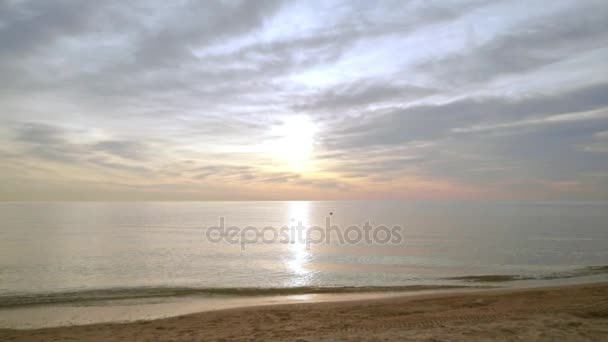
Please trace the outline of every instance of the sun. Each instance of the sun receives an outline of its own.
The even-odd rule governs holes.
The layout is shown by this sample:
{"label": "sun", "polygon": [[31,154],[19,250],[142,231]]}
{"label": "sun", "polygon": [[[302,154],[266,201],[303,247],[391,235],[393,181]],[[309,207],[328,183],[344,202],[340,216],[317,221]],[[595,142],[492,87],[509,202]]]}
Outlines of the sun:
{"label": "sun", "polygon": [[268,147],[274,158],[284,165],[288,171],[297,172],[302,172],[309,171],[311,167],[312,155],[314,147],[317,130],[316,126],[308,116],[300,115],[284,117],[279,124],[272,126],[270,131],[271,141]]}

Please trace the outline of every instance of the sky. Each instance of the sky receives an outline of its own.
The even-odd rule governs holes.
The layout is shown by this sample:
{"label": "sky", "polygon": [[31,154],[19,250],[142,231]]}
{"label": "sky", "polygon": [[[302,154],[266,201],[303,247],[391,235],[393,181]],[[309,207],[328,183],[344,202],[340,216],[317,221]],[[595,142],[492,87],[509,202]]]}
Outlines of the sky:
{"label": "sky", "polygon": [[525,200],[608,200],[608,2],[603,0],[507,1],[264,1],[56,1],[0,0],[0,200],[17,201],[80,200],[299,200],[370,199]]}

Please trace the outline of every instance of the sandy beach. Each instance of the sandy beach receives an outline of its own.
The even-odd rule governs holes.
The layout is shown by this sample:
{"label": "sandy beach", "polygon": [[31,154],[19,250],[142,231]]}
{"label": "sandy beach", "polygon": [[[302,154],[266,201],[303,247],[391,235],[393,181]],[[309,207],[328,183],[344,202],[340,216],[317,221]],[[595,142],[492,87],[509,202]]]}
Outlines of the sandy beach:
{"label": "sandy beach", "polygon": [[0,340],[7,341],[198,341],[205,340],[226,341],[230,340],[241,341],[265,340],[276,341],[330,341],[334,340],[365,341],[419,340],[438,341],[502,340],[507,341],[531,340],[550,341],[596,341],[608,339],[608,283],[528,289],[483,290],[465,293],[432,294],[385,299],[322,303],[294,304],[241,308],[192,314],[171,318],[122,324],[100,324],[39,329],[35,330],[0,330]]}

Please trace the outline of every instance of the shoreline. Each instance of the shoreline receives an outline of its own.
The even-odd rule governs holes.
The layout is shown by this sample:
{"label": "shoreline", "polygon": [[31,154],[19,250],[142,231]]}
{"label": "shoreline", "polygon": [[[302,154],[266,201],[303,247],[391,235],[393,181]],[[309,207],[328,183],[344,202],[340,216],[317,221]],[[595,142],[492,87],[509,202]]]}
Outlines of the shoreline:
{"label": "shoreline", "polygon": [[[0,297],[0,329],[34,329],[97,324],[124,323],[162,319],[197,313],[227,309],[274,305],[307,303],[337,302],[402,297],[410,297],[430,294],[464,293],[482,290],[501,289],[526,289],[608,282],[606,275],[607,266],[592,266],[561,273],[562,277],[546,280],[544,278],[507,281],[496,281],[506,276],[488,275],[474,276],[475,281],[467,281],[473,277],[469,276],[457,283],[404,285],[392,286],[361,286],[329,287],[307,286],[283,288],[257,288],[151,287],[113,288],[26,294]],[[579,275],[583,272],[588,273],[596,273],[584,277]]]}
{"label": "shoreline", "polygon": [[358,301],[371,299],[376,300],[387,298],[418,296],[426,294],[453,293],[464,293],[482,289],[499,288],[495,286],[444,286],[418,285],[412,286],[395,287],[394,291],[335,292],[299,293],[284,295],[246,296],[185,296],[150,298],[113,299],[89,302],[90,301],[45,304],[35,305],[30,304],[0,308],[0,329],[8,329],[27,330],[47,328],[77,326],[95,324],[121,324],[142,321],[149,321],[205,312],[278,305]]}
{"label": "shoreline", "polygon": [[445,292],[428,294],[412,293],[381,298],[305,303],[287,303],[222,309],[195,313],[174,317],[124,323],[105,323],[24,330],[0,329],[0,340],[24,341],[40,339],[105,341],[110,340],[180,340],[221,339],[294,340],[295,335],[303,340],[323,340],[342,339],[363,340],[381,337],[389,340],[405,338],[418,339],[449,334],[451,341],[456,336],[475,338],[513,338],[522,336],[534,339],[557,339],[565,337],[591,340],[608,337],[608,282],[529,288],[507,288]]}

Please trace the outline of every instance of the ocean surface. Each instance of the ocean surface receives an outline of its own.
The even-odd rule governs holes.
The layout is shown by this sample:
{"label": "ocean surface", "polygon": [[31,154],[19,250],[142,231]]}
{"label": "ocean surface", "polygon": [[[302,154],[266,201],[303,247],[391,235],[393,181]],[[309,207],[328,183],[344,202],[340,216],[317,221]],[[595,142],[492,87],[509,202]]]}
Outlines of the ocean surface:
{"label": "ocean surface", "polygon": [[[159,312],[167,312],[166,303],[198,303],[192,311],[222,303],[241,303],[263,297],[270,303],[280,302],[281,295],[293,300],[303,296],[346,295],[356,293],[390,293],[412,290],[448,289],[457,286],[531,286],[608,280],[608,202],[415,202],[403,201],[265,202],[118,202],[0,203],[0,326],[37,326],[32,317],[42,317],[48,324],[89,322],[63,317],[61,322],[48,320],[50,306],[78,316],[81,310],[107,310],[108,306],[124,308],[131,313],[123,319],[141,319],[140,305],[158,305]],[[335,239],[308,244],[298,239],[276,240],[279,231],[302,223],[304,234],[312,226],[326,227],[326,219],[343,232],[353,225],[361,227],[368,221],[372,226],[400,227],[400,238],[383,244],[388,230],[383,230],[378,241],[339,242]],[[225,226],[265,228],[266,242],[248,243],[216,241],[217,235],[210,235],[210,227],[219,227],[221,217]],[[115,309],[105,318],[116,317]]]}

